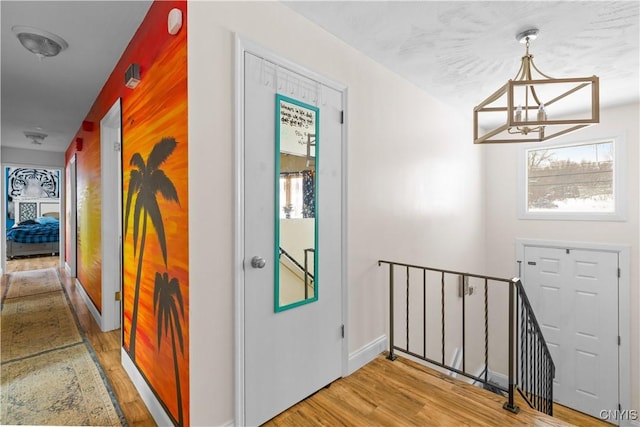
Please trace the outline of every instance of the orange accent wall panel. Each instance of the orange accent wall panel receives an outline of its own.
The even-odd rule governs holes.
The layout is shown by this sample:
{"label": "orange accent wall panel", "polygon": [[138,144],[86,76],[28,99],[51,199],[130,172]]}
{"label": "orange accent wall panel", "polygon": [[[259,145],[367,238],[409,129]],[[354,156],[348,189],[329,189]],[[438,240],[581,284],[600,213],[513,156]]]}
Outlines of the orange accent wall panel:
{"label": "orange accent wall panel", "polygon": [[[139,371],[176,426],[189,426],[189,308],[188,197],[187,46],[187,1],[154,1],[147,14],[84,120],[98,124],[118,98],[122,99],[123,263],[123,345]],[[100,131],[98,125],[92,132],[80,127],[75,137],[83,137],[83,148],[79,152],[73,142],[66,152],[67,168],[70,160],[76,154],[78,202],[78,278],[94,303],[101,300],[100,213],[101,209],[100,164]],[[175,35],[169,35],[167,29],[167,15],[172,8],[179,8],[183,14],[183,28]],[[125,87],[124,77],[126,69],[133,63],[140,65],[140,83],[133,89]]]}

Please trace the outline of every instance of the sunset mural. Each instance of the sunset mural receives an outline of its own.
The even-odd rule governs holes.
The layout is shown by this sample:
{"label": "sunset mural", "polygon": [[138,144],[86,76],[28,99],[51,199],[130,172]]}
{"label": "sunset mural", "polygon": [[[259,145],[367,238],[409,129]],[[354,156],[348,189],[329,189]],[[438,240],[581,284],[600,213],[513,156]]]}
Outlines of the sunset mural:
{"label": "sunset mural", "polygon": [[[159,221],[148,219],[146,230],[142,233],[144,216],[140,212],[136,249],[133,232],[134,212],[129,220],[127,234],[123,236],[122,338],[124,347],[140,373],[175,425],[189,426],[189,290],[188,270],[187,93],[187,2],[178,0],[153,1],[145,18],[85,117],[93,129],[80,128],[73,138],[83,138],[83,149],[72,143],[65,153],[67,179],[71,160],[75,155],[77,168],[78,256],[78,281],[99,311],[102,299],[101,214],[101,160],[100,121],[119,98],[122,106],[122,157],[123,203],[127,200],[132,171],[144,165],[162,171],[175,196],[166,197],[167,186],[162,186],[156,194],[157,210],[165,237],[158,234]],[[174,8],[179,8],[183,14],[183,26],[176,35],[167,34],[167,14]],[[133,63],[140,64],[141,81],[135,89],[124,87],[125,70]],[[136,318],[135,335],[135,354],[131,351],[134,310]],[[158,144],[163,145],[161,158],[151,154]],[[134,298],[139,283],[139,297],[134,309]],[[68,185],[65,192],[70,201],[70,189]],[[136,196],[132,195],[133,212]],[[70,223],[69,210],[65,222]],[[144,238],[144,252],[140,247]],[[167,140],[172,149],[167,150]]]}
{"label": "sunset mural", "polygon": [[171,39],[148,69],[143,73],[141,83],[123,102],[123,187],[125,230],[124,238],[123,327],[123,343],[125,349],[169,413],[176,425],[189,425],[189,405],[188,244],[187,117],[187,57],[186,32],[184,28],[177,36]]}

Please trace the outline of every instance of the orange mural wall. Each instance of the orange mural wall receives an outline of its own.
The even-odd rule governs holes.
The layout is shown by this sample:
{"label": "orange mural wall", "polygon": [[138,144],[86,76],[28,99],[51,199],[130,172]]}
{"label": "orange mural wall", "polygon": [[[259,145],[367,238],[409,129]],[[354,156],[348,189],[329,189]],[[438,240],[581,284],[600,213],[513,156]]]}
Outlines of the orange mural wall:
{"label": "orange mural wall", "polygon": [[[76,154],[78,205],[78,279],[95,304],[101,301],[100,214],[101,210],[99,122],[117,99],[122,98],[122,123],[123,239],[123,346],[175,425],[189,425],[189,354],[188,209],[187,60],[187,1],[155,1],[84,120],[94,123],[94,131],[79,130],[76,136],[83,138],[83,148],[79,152],[72,143],[66,153],[67,169],[71,158]],[[172,8],[181,9],[183,16],[183,26],[176,36],[167,33],[167,15]],[[141,81],[134,90],[124,87],[124,73],[132,62],[140,65]]]}

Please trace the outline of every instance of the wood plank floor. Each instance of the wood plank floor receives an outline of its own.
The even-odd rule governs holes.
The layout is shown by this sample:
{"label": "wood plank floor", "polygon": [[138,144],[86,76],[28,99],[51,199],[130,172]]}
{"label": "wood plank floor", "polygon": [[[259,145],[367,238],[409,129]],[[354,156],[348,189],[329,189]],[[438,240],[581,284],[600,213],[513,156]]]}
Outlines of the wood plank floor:
{"label": "wood plank floor", "polygon": [[557,427],[576,425],[583,427],[594,427],[611,426],[604,422],[569,409],[556,407],[556,417],[551,417],[531,409],[523,401],[519,405],[522,411],[518,414],[513,414],[501,408],[506,398],[460,381],[401,357],[392,363],[382,355],[348,377],[340,379],[264,424],[269,427],[325,426],[472,426],[476,427],[515,426]]}
{"label": "wood plank floor", "polygon": [[[523,401],[518,402],[522,413],[515,415],[501,408],[505,398],[456,380],[404,358],[391,362],[380,356],[372,362],[348,377],[337,380],[330,387],[323,389],[264,424],[271,427],[342,426],[492,426],[524,426],[557,427],[574,425],[584,427],[610,427],[608,423],[555,404],[553,418],[530,409]],[[127,422],[132,426],[152,426],[156,425],[120,363],[120,330],[102,333],[76,290],[75,281],[60,269],[61,277],[75,309],[82,327],[91,343],[119,401]],[[36,257],[7,261],[7,273],[60,266],[58,257]],[[7,277],[5,273],[0,284],[0,291],[4,293]]]}

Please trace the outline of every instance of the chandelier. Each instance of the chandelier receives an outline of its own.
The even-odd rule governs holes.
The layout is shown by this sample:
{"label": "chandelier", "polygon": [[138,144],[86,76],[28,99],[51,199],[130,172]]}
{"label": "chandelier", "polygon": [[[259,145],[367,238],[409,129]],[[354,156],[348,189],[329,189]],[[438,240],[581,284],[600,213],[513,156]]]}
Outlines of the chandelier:
{"label": "chandelier", "polygon": [[533,56],[529,52],[530,42],[536,38],[539,32],[537,29],[530,29],[516,35],[516,39],[526,46],[525,54],[522,58],[521,66],[516,76],[474,108],[474,144],[489,143],[535,142],[545,141],[583,128],[599,122],[599,80],[597,76],[572,78],[553,78],[541,72],[534,63]]}

